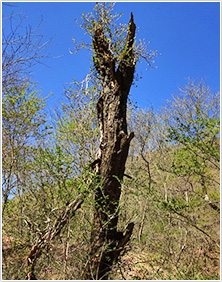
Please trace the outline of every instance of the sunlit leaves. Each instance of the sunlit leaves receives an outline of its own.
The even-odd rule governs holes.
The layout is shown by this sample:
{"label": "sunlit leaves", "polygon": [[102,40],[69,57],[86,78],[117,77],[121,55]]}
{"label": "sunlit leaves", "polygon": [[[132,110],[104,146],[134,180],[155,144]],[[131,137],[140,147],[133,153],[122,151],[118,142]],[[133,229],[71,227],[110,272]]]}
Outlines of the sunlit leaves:
{"label": "sunlit leaves", "polygon": [[3,93],[2,113],[3,129],[3,143],[2,147],[3,159],[3,193],[4,201],[6,202],[10,193],[15,189],[16,189],[18,193],[21,188],[23,191],[27,178],[28,172],[32,166],[30,162],[33,150],[42,137],[46,135],[48,132],[45,127],[46,119],[45,113],[43,111],[46,101],[35,89],[34,85],[24,81],[23,83],[16,85],[11,84]]}
{"label": "sunlit leaves", "polygon": [[168,106],[165,110],[166,117],[170,116],[167,122],[168,124],[168,131],[167,140],[175,145],[174,157],[171,168],[171,172],[175,173],[176,175],[185,177],[192,176],[196,182],[202,183],[204,190],[211,180],[212,178],[211,171],[219,169],[219,163],[220,159],[219,152],[219,134],[220,130],[219,111],[219,95],[211,92],[208,86],[202,81],[195,83],[190,79],[184,88],[180,88],[180,92],[179,95],[174,95],[172,101],[168,101]]}
{"label": "sunlit leaves", "polygon": [[40,128],[41,125],[45,123],[44,114],[40,112],[46,104],[46,100],[41,97],[30,83],[23,83],[25,84],[16,85],[8,87],[3,94],[3,105],[2,109],[3,123],[3,131],[5,135],[13,135],[20,134],[20,138],[26,138],[26,140],[31,137],[37,134],[39,130],[34,130],[34,128]]}

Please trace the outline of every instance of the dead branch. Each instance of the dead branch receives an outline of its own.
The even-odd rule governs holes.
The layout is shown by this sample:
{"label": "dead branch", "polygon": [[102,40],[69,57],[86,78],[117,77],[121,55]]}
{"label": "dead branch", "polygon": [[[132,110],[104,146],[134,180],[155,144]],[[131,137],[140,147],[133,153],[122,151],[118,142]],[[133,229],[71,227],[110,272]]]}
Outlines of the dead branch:
{"label": "dead branch", "polygon": [[66,224],[68,221],[68,219],[74,216],[76,211],[80,208],[84,200],[83,201],[82,195],[80,195],[72,202],[71,202],[56,220],[52,228],[49,229],[39,240],[32,248],[27,258],[27,262],[28,272],[26,276],[26,280],[37,280],[37,279],[34,273],[34,269],[37,262],[37,260],[41,255],[46,246],[49,246],[50,242],[57,237],[60,233],[62,229]]}

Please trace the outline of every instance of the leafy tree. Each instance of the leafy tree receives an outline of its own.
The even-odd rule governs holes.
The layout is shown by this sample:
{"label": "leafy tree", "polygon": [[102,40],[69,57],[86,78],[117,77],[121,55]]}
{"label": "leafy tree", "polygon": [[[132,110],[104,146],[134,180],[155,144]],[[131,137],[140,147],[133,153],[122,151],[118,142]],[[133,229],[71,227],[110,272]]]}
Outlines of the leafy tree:
{"label": "leafy tree", "polygon": [[[218,251],[219,245],[218,239],[219,209],[219,133],[219,95],[214,93],[202,80],[196,83],[189,79],[185,87],[181,87],[180,91],[177,95],[173,95],[173,99],[169,101],[162,112],[162,117],[168,129],[166,133],[166,140],[164,157],[157,164],[161,174],[167,176],[164,186],[165,190],[163,196],[159,195],[157,199],[158,208],[163,210],[168,217],[170,222],[169,226],[171,234],[182,231],[187,233],[184,240],[184,246],[187,246],[187,250],[181,249],[181,255],[184,251],[184,256],[189,253],[196,266],[196,270],[192,270],[192,274],[184,271],[184,275],[198,275],[195,273],[200,267],[196,262],[195,256],[191,254],[191,250],[196,248],[195,243],[207,252],[212,251],[215,255]],[[174,238],[170,234],[168,241],[172,241],[172,246],[168,249],[164,247],[166,254],[170,256],[173,252],[174,241],[178,239],[175,233]],[[173,227],[175,224],[179,224],[180,228]],[[174,252],[177,253],[176,249],[177,241]],[[178,261],[174,264],[178,267]],[[190,231],[192,235],[188,236]],[[180,265],[184,264],[183,260]],[[201,266],[203,270],[205,266]]]}
{"label": "leafy tree", "polygon": [[169,101],[165,112],[166,116],[171,112],[171,117],[168,121],[168,138],[169,142],[174,142],[178,148],[175,152],[174,159],[171,166],[171,171],[176,174],[184,177],[191,178],[196,182],[201,184],[204,198],[209,200],[207,193],[207,186],[212,182],[217,181],[214,176],[215,171],[219,170],[219,163],[220,159],[219,154],[219,94],[212,93],[209,87],[202,81],[199,81],[196,85],[193,80],[189,80],[185,88],[180,88],[180,94],[174,97],[174,101]]}
{"label": "leafy tree", "polygon": [[9,194],[17,189],[18,194],[21,187],[21,182],[25,188],[25,181],[29,168],[28,161],[34,142],[42,136],[42,132],[40,132],[45,121],[45,116],[42,111],[47,100],[41,97],[35,87],[30,76],[31,67],[40,62],[42,58],[46,57],[46,50],[49,42],[43,42],[43,36],[37,33],[38,28],[24,27],[25,13],[20,13],[14,14],[13,10],[10,15],[3,18],[2,43],[2,70],[3,122],[3,199],[3,212],[8,199]]}
{"label": "leafy tree", "polygon": [[37,139],[40,143],[41,138],[46,133],[44,125],[46,124],[45,115],[42,111],[45,105],[46,101],[30,83],[25,82],[22,84],[9,86],[3,93],[2,115],[3,119],[3,142],[2,146],[3,162],[3,214],[7,203],[9,195],[13,196],[13,194],[20,193],[23,188],[25,190],[27,178],[29,174],[31,157],[33,150],[37,143]]}

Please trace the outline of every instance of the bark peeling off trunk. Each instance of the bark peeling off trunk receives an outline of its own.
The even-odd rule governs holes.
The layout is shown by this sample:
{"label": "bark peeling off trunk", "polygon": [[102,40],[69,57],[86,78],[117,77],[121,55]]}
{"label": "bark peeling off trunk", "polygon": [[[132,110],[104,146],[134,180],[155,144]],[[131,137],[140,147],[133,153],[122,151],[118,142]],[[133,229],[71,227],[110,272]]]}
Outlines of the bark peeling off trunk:
{"label": "bark peeling off trunk", "polygon": [[107,279],[109,270],[114,262],[117,261],[121,251],[129,240],[132,233],[134,224],[130,223],[126,229],[125,235],[121,232],[117,231],[118,215],[118,208],[121,191],[121,186],[120,182],[123,178],[125,169],[125,165],[128,153],[130,142],[135,135],[132,131],[128,136],[126,116],[128,95],[133,81],[135,68],[135,60],[133,50],[133,46],[136,26],[133,20],[132,12],[128,28],[128,32],[126,42],[117,70],[115,65],[116,59],[111,52],[102,28],[100,27],[96,30],[93,39],[93,45],[95,53],[94,64],[101,79],[103,90],[99,98],[97,105],[98,120],[100,127],[100,143],[98,157],[99,161],[96,162],[96,171],[102,183],[95,193],[95,208],[93,226],[91,236],[91,243],[90,260],[88,272],[86,279]]}

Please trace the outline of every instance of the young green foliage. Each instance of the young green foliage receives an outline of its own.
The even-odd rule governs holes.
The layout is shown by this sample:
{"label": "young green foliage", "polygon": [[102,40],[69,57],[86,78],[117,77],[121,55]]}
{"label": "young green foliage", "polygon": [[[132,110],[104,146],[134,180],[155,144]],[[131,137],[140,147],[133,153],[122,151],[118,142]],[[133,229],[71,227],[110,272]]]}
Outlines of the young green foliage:
{"label": "young green foliage", "polygon": [[77,172],[82,171],[83,167],[87,165],[91,161],[93,161],[98,150],[99,130],[96,111],[96,103],[98,95],[98,90],[92,82],[93,81],[88,75],[83,82],[73,82],[65,91],[66,100],[62,103],[61,112],[57,111],[55,119],[55,139],[60,143],[64,150],[71,155],[75,163],[75,171]]}
{"label": "young green foliage", "polygon": [[2,147],[3,159],[3,188],[4,208],[8,198],[9,194],[13,191],[17,193],[26,181],[28,172],[30,168],[30,161],[33,149],[36,145],[47,132],[45,125],[46,123],[46,117],[43,109],[46,103],[46,98],[44,99],[30,82],[25,82],[18,85],[12,85],[3,91],[2,118],[3,116],[3,143]]}
{"label": "young green foliage", "polygon": [[212,180],[209,169],[219,169],[219,133],[220,129],[219,114],[219,95],[211,93],[210,88],[201,81],[196,84],[193,81],[189,80],[185,88],[180,89],[180,95],[174,96],[174,101],[169,101],[167,112],[171,111],[173,117],[169,120],[168,137],[168,142],[175,142],[175,144],[178,148],[172,166],[172,171],[177,174],[185,176],[192,174],[195,176],[197,181],[207,183]]}
{"label": "young green foliage", "polygon": [[[94,11],[87,14],[83,13],[82,16],[82,23],[79,24],[80,29],[81,28],[92,38],[95,32],[100,28],[103,32],[103,38],[105,38],[107,45],[108,43],[109,50],[114,58],[116,63],[115,65],[118,69],[119,64],[123,58],[126,54],[126,49],[128,53],[130,51],[126,44],[127,38],[127,34],[129,26],[118,22],[122,15],[123,14],[114,13],[113,10],[116,3],[110,3],[97,3],[93,10]],[[154,57],[157,56],[157,51],[151,50],[149,49],[147,44],[141,40],[138,41],[135,39],[132,47],[134,55],[134,61],[135,65],[138,60],[144,59],[146,63],[150,66],[152,66],[154,62]],[[79,45],[73,37],[75,45],[76,52],[83,48],[85,48],[91,51],[94,60],[96,56],[91,39],[89,43],[83,42]],[[148,44],[151,42],[149,40]]]}

